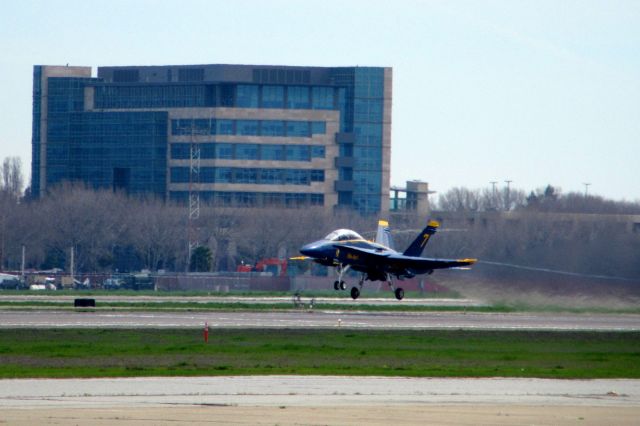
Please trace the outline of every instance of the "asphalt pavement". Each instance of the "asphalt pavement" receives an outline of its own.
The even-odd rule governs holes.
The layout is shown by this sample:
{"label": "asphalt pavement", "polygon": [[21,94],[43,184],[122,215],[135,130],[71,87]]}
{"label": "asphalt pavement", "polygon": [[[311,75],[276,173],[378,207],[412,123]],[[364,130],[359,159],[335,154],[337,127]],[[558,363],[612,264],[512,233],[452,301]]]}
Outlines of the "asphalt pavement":
{"label": "asphalt pavement", "polygon": [[238,311],[233,312],[151,311],[108,311],[85,309],[77,311],[63,310],[20,310],[6,309],[0,311],[0,328],[180,328],[202,328],[206,322],[212,328],[330,328],[337,327],[359,329],[467,329],[490,330],[536,330],[629,331],[640,331],[640,315],[527,313],[425,312],[354,312],[307,310],[250,312]]}

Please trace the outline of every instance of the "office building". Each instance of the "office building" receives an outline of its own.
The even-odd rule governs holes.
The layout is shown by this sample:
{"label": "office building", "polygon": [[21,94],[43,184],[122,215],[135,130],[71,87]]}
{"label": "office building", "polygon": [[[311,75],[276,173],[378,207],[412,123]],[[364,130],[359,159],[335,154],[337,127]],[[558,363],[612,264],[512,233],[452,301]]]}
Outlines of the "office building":
{"label": "office building", "polygon": [[81,181],[93,187],[125,191],[130,194],[152,194],[167,200],[186,203],[194,192],[201,202],[224,206],[323,206],[327,209],[350,208],[365,214],[384,213],[389,209],[389,184],[392,69],[376,67],[320,67],[229,65],[182,65],[178,66],[145,66],[99,67],[95,78],[90,67],[34,66],[32,192],[37,198],[49,188],[64,181]]}

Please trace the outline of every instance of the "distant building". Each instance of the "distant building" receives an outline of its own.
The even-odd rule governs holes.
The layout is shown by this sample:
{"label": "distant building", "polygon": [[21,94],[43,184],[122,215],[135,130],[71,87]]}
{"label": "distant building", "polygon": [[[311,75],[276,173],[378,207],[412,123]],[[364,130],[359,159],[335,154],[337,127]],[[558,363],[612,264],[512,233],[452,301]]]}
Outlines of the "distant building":
{"label": "distant building", "polygon": [[407,181],[405,187],[394,186],[390,188],[390,211],[394,213],[409,213],[418,215],[420,217],[426,217],[431,211],[429,199],[429,194],[435,193],[435,191],[430,191],[428,182],[417,181]]}
{"label": "distant building", "polygon": [[168,200],[188,202],[190,191],[197,193],[201,202],[227,206],[323,206],[327,209],[350,208],[367,215],[387,211],[389,190],[392,69],[376,67],[316,67],[237,65],[182,65],[163,66],[98,67],[96,77],[91,77],[91,67],[35,66],[33,90],[32,193],[37,197],[53,185],[66,181],[82,181],[95,188],[109,188],[133,194],[153,194]]}

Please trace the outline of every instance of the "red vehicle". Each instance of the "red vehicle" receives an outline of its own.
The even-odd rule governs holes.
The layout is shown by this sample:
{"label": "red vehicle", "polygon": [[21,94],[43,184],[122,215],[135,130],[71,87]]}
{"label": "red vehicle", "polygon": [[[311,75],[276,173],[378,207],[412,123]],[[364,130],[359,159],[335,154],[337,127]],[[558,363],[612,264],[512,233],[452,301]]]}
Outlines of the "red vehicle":
{"label": "red vehicle", "polygon": [[271,272],[275,276],[287,276],[287,259],[269,258],[259,260],[255,266],[247,264],[242,264],[237,267],[237,272]]}

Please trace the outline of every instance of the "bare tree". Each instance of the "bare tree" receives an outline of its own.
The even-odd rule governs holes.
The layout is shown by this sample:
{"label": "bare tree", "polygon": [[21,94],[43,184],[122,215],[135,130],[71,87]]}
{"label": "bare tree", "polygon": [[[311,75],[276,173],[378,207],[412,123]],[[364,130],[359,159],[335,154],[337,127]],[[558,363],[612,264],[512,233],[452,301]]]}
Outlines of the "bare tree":
{"label": "bare tree", "polygon": [[62,257],[66,257],[72,246],[75,252],[76,268],[87,271],[96,271],[109,268],[112,262],[113,251],[120,241],[128,225],[128,209],[127,200],[123,196],[107,191],[95,191],[78,186],[62,185],[49,193],[39,204],[38,210],[39,214],[40,230],[45,238],[47,247],[56,252]]}
{"label": "bare tree", "polygon": [[24,180],[22,170],[22,163],[20,157],[8,157],[3,160],[0,172],[1,177],[0,188],[2,191],[9,194],[16,199],[21,197],[24,184]]}
{"label": "bare tree", "polygon": [[437,204],[438,210],[454,212],[474,212],[480,210],[480,190],[472,190],[462,187],[455,187],[440,195]]}
{"label": "bare tree", "polygon": [[166,205],[160,200],[152,199],[150,200],[141,200],[131,206],[131,226],[129,236],[129,241],[135,248],[143,262],[144,266],[150,270],[165,269],[176,262],[178,253],[184,252],[183,246],[186,242],[182,209]]}

